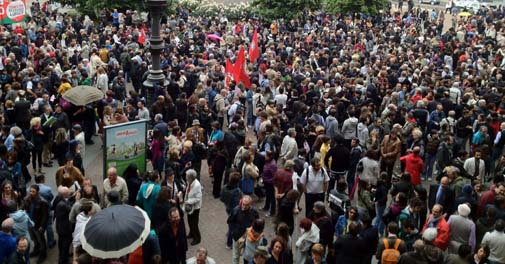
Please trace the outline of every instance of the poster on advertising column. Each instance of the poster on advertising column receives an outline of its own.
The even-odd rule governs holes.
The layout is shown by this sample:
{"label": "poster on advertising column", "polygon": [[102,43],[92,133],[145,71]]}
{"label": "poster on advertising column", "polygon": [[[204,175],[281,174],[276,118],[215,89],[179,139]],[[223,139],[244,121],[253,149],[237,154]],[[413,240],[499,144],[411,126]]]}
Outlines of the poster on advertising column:
{"label": "poster on advertising column", "polygon": [[116,167],[118,176],[123,176],[124,172],[129,165],[132,164],[136,165],[141,175],[145,172],[147,163],[146,160],[147,124],[147,120],[140,120],[137,121],[108,126],[104,127],[105,142],[104,159],[104,178],[108,177],[106,171],[111,167]]}
{"label": "poster on advertising column", "polygon": [[0,0],[0,24],[11,24],[20,22],[24,21],[26,12],[26,4],[25,0]]}

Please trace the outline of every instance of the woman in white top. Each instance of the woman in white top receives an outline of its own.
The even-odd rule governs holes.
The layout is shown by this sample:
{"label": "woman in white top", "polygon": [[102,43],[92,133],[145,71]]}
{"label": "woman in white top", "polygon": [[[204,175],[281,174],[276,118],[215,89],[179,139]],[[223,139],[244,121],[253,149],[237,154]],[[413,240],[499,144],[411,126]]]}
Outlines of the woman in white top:
{"label": "woman in white top", "polygon": [[73,239],[72,238],[73,256],[73,262],[77,264],[78,257],[79,247],[81,247],[81,241],[80,239],[83,232],[86,224],[94,213],[93,206],[91,202],[86,201],[81,204],[80,208],[81,212],[77,217],[74,231],[72,235]]}
{"label": "woman in white top", "polygon": [[202,205],[202,188],[200,183],[197,178],[197,173],[194,169],[190,169],[186,171],[186,177],[188,186],[186,191],[185,204],[184,208],[188,216],[189,235],[187,236],[193,238],[191,245],[199,244],[201,240],[201,236],[199,228],[199,219],[200,209]]}
{"label": "woman in white top", "polygon": [[99,69],[98,67],[97,74],[96,87],[102,91],[105,94],[108,89],[108,77],[105,71],[101,66]]}

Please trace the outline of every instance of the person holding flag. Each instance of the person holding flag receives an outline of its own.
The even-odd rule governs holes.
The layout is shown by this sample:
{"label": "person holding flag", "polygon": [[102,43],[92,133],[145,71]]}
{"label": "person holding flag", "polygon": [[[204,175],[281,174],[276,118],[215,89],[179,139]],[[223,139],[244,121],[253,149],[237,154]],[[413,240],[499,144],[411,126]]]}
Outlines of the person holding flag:
{"label": "person holding flag", "polygon": [[249,47],[249,51],[248,51],[250,63],[254,64],[259,57],[260,53],[259,50],[257,30],[256,27],[253,34],[253,38],[251,42]]}
{"label": "person holding flag", "polygon": [[245,70],[245,56],[244,49],[245,48],[241,47],[238,54],[234,67],[233,77],[236,83],[238,84],[241,82],[243,82],[246,88],[250,88],[251,84],[249,78],[249,77]]}

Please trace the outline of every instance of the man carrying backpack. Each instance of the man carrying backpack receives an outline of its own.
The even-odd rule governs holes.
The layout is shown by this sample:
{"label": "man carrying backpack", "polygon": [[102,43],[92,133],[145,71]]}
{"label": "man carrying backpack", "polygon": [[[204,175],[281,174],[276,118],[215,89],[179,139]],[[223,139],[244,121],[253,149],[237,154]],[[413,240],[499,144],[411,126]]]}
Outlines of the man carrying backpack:
{"label": "man carrying backpack", "polygon": [[303,189],[305,194],[306,216],[307,218],[312,210],[312,209],[315,202],[320,201],[324,202],[324,195],[327,191],[328,187],[328,183],[330,179],[326,171],[321,167],[319,158],[313,158],[310,163],[310,166],[306,169],[305,169],[300,177],[300,182],[303,186]]}
{"label": "man carrying backpack", "polygon": [[399,229],[398,224],[394,222],[390,222],[387,227],[388,237],[381,240],[380,239],[377,249],[376,257],[380,264],[397,264],[401,254],[407,251],[406,243],[397,237]]}

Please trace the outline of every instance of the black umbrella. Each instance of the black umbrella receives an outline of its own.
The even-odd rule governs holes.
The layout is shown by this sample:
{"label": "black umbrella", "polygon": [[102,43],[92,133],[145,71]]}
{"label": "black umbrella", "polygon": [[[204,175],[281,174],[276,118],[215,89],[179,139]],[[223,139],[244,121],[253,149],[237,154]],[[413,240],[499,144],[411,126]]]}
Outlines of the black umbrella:
{"label": "black umbrella", "polygon": [[87,222],[81,235],[82,248],[92,256],[104,259],[118,258],[126,255],[132,252],[142,245],[148,236],[150,231],[150,220],[145,211],[137,207],[126,205],[116,205],[105,209],[96,214]]}

